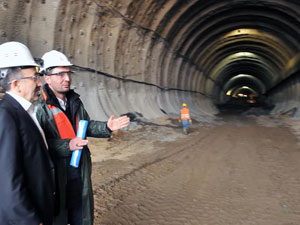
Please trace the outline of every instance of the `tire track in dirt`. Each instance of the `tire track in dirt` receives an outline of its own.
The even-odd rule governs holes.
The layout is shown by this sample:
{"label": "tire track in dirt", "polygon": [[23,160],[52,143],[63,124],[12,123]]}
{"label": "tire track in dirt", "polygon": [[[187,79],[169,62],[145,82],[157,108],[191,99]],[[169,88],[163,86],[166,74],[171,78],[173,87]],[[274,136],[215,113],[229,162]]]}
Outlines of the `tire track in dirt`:
{"label": "tire track in dirt", "polygon": [[119,178],[102,185],[95,185],[96,207],[96,217],[95,224],[108,225],[120,224],[124,225],[137,224],[157,224],[164,225],[189,224],[234,225],[241,224],[288,225],[299,224],[300,218],[300,197],[299,193],[300,183],[300,177],[298,172],[300,168],[300,152],[296,144],[296,140],[287,128],[268,128],[256,125],[238,126],[225,125],[206,130],[199,131],[179,141],[158,144],[160,150],[145,158],[135,158],[131,160],[141,160],[141,165]]}

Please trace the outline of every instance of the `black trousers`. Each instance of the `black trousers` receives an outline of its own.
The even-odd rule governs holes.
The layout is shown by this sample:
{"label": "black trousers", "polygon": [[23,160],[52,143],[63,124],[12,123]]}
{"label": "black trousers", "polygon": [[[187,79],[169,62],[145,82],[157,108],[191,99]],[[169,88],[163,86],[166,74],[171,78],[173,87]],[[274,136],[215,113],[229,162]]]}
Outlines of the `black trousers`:
{"label": "black trousers", "polygon": [[82,225],[82,204],[80,204],[75,207],[69,208],[68,211],[68,223],[71,225]]}
{"label": "black trousers", "polygon": [[82,211],[82,188],[83,184],[80,178],[69,180],[68,180],[66,192],[66,200],[68,211],[68,223],[71,225],[82,225],[82,218],[83,220]]}

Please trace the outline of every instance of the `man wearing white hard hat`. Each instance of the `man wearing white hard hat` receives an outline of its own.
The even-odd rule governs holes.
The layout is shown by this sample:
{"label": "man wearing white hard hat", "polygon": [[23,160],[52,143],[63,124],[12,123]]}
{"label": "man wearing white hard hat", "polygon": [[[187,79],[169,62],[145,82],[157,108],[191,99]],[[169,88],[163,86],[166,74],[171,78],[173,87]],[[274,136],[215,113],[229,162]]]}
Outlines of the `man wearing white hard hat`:
{"label": "man wearing white hard hat", "polygon": [[[103,138],[109,137],[112,131],[128,126],[129,118],[125,116],[115,119],[112,115],[107,122],[95,121],[90,119],[77,93],[70,89],[71,82],[73,73],[71,69],[72,64],[63,53],[53,50],[42,55],[44,78],[46,83],[42,89],[37,117],[45,133],[48,142],[50,155],[52,154],[57,173],[60,201],[59,199],[60,210],[59,214],[54,220],[54,225],[93,225],[93,212],[94,208],[93,201],[93,196],[91,180],[91,163],[90,152],[87,146],[88,140],[83,139],[76,136],[79,120],[88,120],[87,136]],[[80,163],[78,168],[70,166],[72,151],[82,149]]]}
{"label": "man wearing white hard hat", "polygon": [[50,158],[43,132],[36,118],[36,109],[32,103],[38,99],[39,90],[42,84],[39,77],[38,66],[27,47],[21,43],[17,42],[8,42],[0,45],[0,79],[1,85],[5,91],[5,95],[0,102],[0,141],[1,145],[0,154],[0,218],[1,224],[44,225],[51,225],[53,219],[55,192],[55,187],[54,166]]}

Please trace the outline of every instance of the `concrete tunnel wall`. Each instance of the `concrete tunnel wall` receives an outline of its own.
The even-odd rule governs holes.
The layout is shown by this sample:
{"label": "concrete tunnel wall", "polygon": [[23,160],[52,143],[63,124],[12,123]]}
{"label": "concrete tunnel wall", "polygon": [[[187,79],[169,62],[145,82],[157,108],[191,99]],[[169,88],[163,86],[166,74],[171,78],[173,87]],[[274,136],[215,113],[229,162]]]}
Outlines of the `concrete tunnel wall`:
{"label": "concrete tunnel wall", "polygon": [[280,89],[270,95],[269,98],[270,102],[274,104],[275,106],[273,110],[271,112],[272,115],[284,114],[299,118],[300,116],[300,104],[299,100],[300,92],[300,73],[298,73],[294,78],[288,82],[284,83],[286,84],[282,86],[280,86]]}
{"label": "concrete tunnel wall", "polygon": [[291,59],[284,71],[285,74],[288,74],[289,79],[288,79],[280,85],[273,88],[268,94],[268,98],[271,104],[274,104],[275,106],[271,113],[275,115],[280,114],[286,114],[295,117],[300,118],[300,103],[299,99],[300,95],[300,53],[298,55]]}
{"label": "concrete tunnel wall", "polygon": [[[249,38],[240,35],[239,43],[233,47],[233,36],[228,35],[238,28],[248,27],[252,29],[257,26],[253,19],[267,15],[274,21],[276,11],[285,12],[299,19],[299,4],[292,0],[286,1],[262,0],[257,3],[245,0],[232,0],[208,1],[192,0],[188,1],[174,0],[165,1],[161,0],[144,1],[140,0],[22,0],[0,0],[0,43],[7,41],[16,40],[28,45],[35,57],[41,57],[44,52],[54,49],[64,52],[75,65],[86,69],[86,71],[79,70],[73,79],[73,87],[79,93],[91,117],[95,119],[106,120],[110,114],[120,114],[130,112],[137,112],[149,119],[166,115],[177,115],[182,102],[186,102],[191,110],[194,118],[202,119],[210,117],[219,112],[214,105],[218,101],[219,95],[231,75],[232,67],[224,67],[216,71],[223,59],[230,58],[230,54],[235,54],[243,49],[251,49],[265,61],[263,68],[273,67],[270,61],[277,65],[274,75],[270,74],[260,78],[266,85],[266,90],[278,85],[269,96],[271,102],[280,107],[283,103],[273,96],[278,94],[285,95],[286,86],[279,83],[287,77],[280,71],[293,56],[299,52],[300,44],[290,33],[278,38],[271,35],[277,28],[297,29],[298,24],[290,18],[286,18],[280,14],[282,23],[276,22],[270,26],[268,25],[269,17],[257,23],[259,28],[269,27],[267,32],[257,32]],[[288,93],[298,100],[300,96],[298,87],[289,89]],[[270,16],[264,12],[264,7],[270,7]],[[230,10],[239,10],[235,20],[231,19],[235,14]],[[283,101],[285,105],[290,99],[286,97]],[[250,19],[244,19],[252,12]],[[115,78],[104,76],[112,74]],[[222,21],[231,22],[223,25]],[[91,72],[95,69],[101,73]],[[267,40],[262,41],[262,35]]]}
{"label": "concrete tunnel wall", "polygon": [[[164,115],[163,111],[171,115],[178,114],[182,102],[187,102],[194,116],[214,115],[217,111],[207,96],[200,93],[199,87],[201,72],[191,65],[189,61],[184,59],[170,48],[160,34],[156,34],[151,27],[149,30],[136,24],[144,24],[145,16],[152,17],[154,21],[163,19],[164,9],[156,16],[156,9],[147,12],[139,11],[142,7],[138,8],[132,14],[140,13],[132,20],[134,15],[127,15],[131,9],[130,4],[137,1],[98,1],[99,4],[94,1],[49,1],[25,0],[27,1],[11,0],[9,1],[1,1],[0,43],[13,40],[20,41],[28,46],[35,57],[41,57],[44,52],[54,49],[64,52],[74,64],[83,67],[90,68],[122,78],[145,82],[164,88],[182,89],[187,91],[166,90],[153,86],[135,83],[129,81],[125,82],[90,72],[78,72],[73,79],[73,85],[83,101],[91,117],[95,119],[104,120],[111,114],[117,115],[129,112],[137,112],[150,119]],[[188,92],[190,90],[195,91],[199,93]]]}

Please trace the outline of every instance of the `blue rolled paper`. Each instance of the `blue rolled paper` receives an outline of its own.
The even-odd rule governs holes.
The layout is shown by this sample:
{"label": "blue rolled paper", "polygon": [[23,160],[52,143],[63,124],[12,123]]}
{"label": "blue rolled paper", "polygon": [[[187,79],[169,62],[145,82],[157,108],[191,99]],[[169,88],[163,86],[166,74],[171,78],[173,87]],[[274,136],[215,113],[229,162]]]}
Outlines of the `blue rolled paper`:
{"label": "blue rolled paper", "polygon": [[[86,132],[88,124],[88,121],[86,120],[80,120],[79,123],[76,137],[80,137],[84,139],[86,136]],[[73,151],[70,163],[70,165],[76,168],[78,168],[80,160],[82,150],[81,149]]]}

